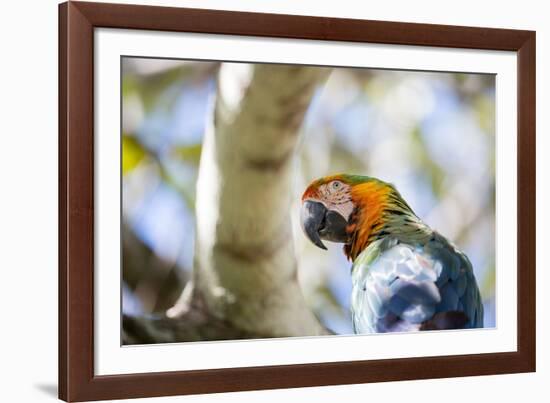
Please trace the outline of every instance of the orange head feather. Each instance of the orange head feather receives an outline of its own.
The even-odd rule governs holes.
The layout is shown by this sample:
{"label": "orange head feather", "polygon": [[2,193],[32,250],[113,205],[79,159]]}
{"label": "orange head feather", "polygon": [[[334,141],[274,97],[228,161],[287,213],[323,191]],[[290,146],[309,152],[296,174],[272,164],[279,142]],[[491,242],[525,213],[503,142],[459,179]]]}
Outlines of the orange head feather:
{"label": "orange head feather", "polygon": [[392,215],[410,215],[416,217],[410,208],[392,185],[372,177],[343,174],[338,174],[321,178],[311,183],[305,191],[302,197],[302,202],[309,201],[321,203],[327,210],[340,214],[347,222],[346,231],[348,235],[344,250],[349,259],[353,260],[374,240],[386,234],[386,224]]}

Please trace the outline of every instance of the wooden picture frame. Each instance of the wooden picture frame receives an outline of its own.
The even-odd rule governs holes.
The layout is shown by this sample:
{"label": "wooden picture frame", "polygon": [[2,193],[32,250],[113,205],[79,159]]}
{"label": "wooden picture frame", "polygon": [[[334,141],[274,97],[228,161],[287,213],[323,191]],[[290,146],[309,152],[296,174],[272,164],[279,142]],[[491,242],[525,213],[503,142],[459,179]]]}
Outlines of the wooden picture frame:
{"label": "wooden picture frame", "polygon": [[[145,6],[69,2],[59,5],[59,398],[68,401],[76,401],[222,392],[465,376],[527,372],[535,371],[535,71],[535,32],[527,31],[283,15]],[[518,152],[517,229],[518,248],[517,289],[518,294],[517,331],[518,348],[515,352],[291,365],[102,376],[94,375],[94,51],[94,29],[99,27],[318,40],[514,51],[518,58],[517,148]]]}

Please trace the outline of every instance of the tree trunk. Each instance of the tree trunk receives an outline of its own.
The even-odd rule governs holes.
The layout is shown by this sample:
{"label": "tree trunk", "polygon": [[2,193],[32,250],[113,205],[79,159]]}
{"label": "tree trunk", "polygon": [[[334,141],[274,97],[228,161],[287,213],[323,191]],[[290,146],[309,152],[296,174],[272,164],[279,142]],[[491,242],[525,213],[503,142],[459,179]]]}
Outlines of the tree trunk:
{"label": "tree trunk", "polygon": [[[195,259],[193,279],[176,304],[155,328],[163,331],[154,337],[150,331],[140,337],[140,319],[125,318],[125,331],[129,342],[180,341],[204,338],[215,339],[253,337],[306,336],[326,333],[304,301],[297,279],[297,268],[290,219],[294,156],[304,115],[316,88],[328,75],[328,69],[298,66],[235,64],[222,64],[219,74],[217,95],[211,123],[205,135],[197,185]],[[149,322],[145,327],[154,328]]]}

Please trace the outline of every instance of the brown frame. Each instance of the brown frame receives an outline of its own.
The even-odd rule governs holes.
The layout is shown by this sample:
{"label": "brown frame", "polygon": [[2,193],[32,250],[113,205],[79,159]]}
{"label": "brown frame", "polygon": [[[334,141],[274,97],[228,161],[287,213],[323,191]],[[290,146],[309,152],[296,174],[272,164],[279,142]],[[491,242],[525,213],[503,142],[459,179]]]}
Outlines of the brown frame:
{"label": "brown frame", "polygon": [[[535,32],[527,31],[297,16],[147,6],[67,2],[59,5],[59,397],[64,400],[77,401],[283,388],[526,372],[535,372]],[[518,245],[518,334],[518,352],[309,364],[103,376],[94,376],[93,301],[94,253],[94,185],[93,96],[94,31],[96,27],[187,32],[359,42],[515,51],[518,55]]]}

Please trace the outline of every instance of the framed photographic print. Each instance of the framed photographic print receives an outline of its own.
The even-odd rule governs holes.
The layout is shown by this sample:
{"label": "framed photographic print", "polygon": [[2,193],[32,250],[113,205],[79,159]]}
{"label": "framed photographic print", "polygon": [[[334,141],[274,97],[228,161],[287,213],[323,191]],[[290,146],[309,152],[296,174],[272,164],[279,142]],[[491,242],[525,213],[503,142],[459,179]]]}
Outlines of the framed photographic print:
{"label": "framed photographic print", "polygon": [[93,400],[525,372],[535,371],[535,32],[527,31],[98,3],[68,2],[59,7],[59,398],[69,401]]}

